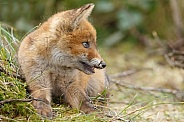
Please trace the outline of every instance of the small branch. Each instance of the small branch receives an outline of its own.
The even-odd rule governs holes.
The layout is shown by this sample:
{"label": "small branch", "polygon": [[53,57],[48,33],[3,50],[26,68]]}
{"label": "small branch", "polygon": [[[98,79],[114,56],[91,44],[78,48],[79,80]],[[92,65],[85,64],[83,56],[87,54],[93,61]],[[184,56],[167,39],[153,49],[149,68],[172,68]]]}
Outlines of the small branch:
{"label": "small branch", "polygon": [[111,75],[110,76],[111,80],[113,78],[115,78],[123,77],[128,76],[136,73],[141,70],[136,69],[133,69],[131,70],[126,71],[119,73],[118,73]]}
{"label": "small branch", "polygon": [[2,115],[0,115],[0,120],[1,122],[6,120],[7,122],[9,121],[16,122],[20,122],[16,120],[8,117],[6,117]]}
{"label": "small branch", "polygon": [[177,41],[171,44],[169,44],[172,49],[178,50],[184,46],[184,38],[182,38],[178,40]]}
{"label": "small branch", "polygon": [[119,86],[131,89],[141,90],[146,91],[153,91],[167,93],[174,94],[175,95],[178,91],[179,90],[174,90],[161,88],[149,87],[145,87],[132,85],[122,84],[119,83],[114,80],[109,80]]}
{"label": "small branch", "polygon": [[183,101],[184,101],[184,91],[180,90],[175,90],[162,88],[148,87],[137,86],[133,85],[121,84],[116,81],[111,79],[110,82],[112,82],[116,84],[117,86],[121,87],[125,87],[126,88],[138,90],[147,91],[153,91],[157,92],[168,93],[174,95],[178,100]]}
{"label": "small branch", "polygon": [[184,68],[184,52],[175,50],[171,50],[173,51],[164,55],[164,56],[167,62],[172,66],[181,67],[179,68]]}
{"label": "small branch", "polygon": [[43,100],[36,98],[33,98],[29,99],[8,99],[1,101],[0,100],[0,105],[2,105],[6,103],[15,102],[30,102],[34,100],[39,101],[43,101]]}
{"label": "small branch", "polygon": [[113,119],[111,120],[112,122],[116,120],[122,121],[125,122],[130,122],[130,120],[126,120],[121,117],[117,116],[115,116],[108,114],[104,114],[108,117]]}
{"label": "small branch", "polygon": [[175,49],[176,47],[179,48],[178,44],[181,44],[181,48],[183,43],[181,43],[181,42],[176,45],[172,46],[174,47],[168,45],[164,45],[161,41],[156,32],[153,32],[153,35],[155,38],[160,47],[164,48],[163,49],[163,54],[165,59],[168,63],[169,65],[181,68],[184,68],[184,52],[180,51]]}

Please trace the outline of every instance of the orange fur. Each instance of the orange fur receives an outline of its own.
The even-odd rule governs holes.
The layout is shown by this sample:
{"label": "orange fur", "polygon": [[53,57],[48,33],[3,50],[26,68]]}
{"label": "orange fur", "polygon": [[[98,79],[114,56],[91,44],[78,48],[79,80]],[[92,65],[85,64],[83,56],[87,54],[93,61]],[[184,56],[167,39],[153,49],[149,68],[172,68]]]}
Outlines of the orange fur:
{"label": "orange fur", "polygon": [[[25,37],[20,46],[18,54],[18,59],[30,90],[33,97],[41,99],[43,101],[33,101],[33,106],[38,110],[36,111],[44,117],[52,118],[52,109],[50,105],[52,95],[53,96],[64,96],[66,102],[70,104],[74,108],[80,109],[86,113],[94,111],[93,107],[89,101],[89,96],[96,96],[105,89],[108,85],[104,70],[105,64],[103,60],[98,52],[96,48],[96,32],[94,28],[87,20],[88,17],[92,10],[94,6],[93,4],[87,4],[80,8],[66,11],[58,13],[54,15],[50,18],[37,29]],[[85,48],[85,45],[90,46]]]}

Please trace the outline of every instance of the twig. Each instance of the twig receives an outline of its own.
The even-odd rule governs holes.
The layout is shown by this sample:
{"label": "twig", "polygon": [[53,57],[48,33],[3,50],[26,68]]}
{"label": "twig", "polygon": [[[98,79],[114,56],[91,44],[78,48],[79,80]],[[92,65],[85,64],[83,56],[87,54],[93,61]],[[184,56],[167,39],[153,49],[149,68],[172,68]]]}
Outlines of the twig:
{"label": "twig", "polygon": [[110,76],[111,80],[113,78],[115,78],[123,77],[128,76],[136,73],[141,70],[139,69],[134,69],[126,71],[119,73],[118,73],[111,75]]}
{"label": "twig", "polygon": [[123,84],[119,83],[116,81],[111,79],[110,82],[112,82],[116,84],[118,86],[125,87],[126,88],[138,90],[149,91],[153,91],[157,92],[168,93],[174,95],[178,100],[183,101],[184,101],[184,91],[180,90],[176,90],[161,88],[150,87],[146,87],[131,85]]}
{"label": "twig", "polygon": [[6,117],[2,115],[0,115],[0,120],[1,122],[6,120],[7,121],[16,122],[20,122],[16,120],[8,117]]}
{"label": "twig", "polygon": [[125,122],[130,122],[130,120],[123,119],[122,117],[110,115],[111,114],[104,114],[108,117],[113,119],[110,121],[111,122],[112,121],[113,122],[113,121],[118,120]]}
{"label": "twig", "polygon": [[171,51],[175,54],[172,55],[176,54],[174,55],[183,55],[184,57],[184,52],[176,50]]}
{"label": "twig", "polygon": [[[163,52],[164,57],[166,61],[167,61],[169,65],[181,68],[184,68],[184,52],[180,51],[174,49],[174,47],[172,47],[166,44],[162,43],[156,32],[153,32],[153,35],[155,38],[160,47],[162,47],[164,51]],[[177,46],[178,48],[178,45],[174,46],[176,47]]]}
{"label": "twig", "polygon": [[139,71],[146,70],[151,70],[151,68],[142,68],[140,69],[133,69],[122,72],[114,74],[109,76],[110,79],[119,78],[132,75],[139,72]]}
{"label": "twig", "polygon": [[182,38],[178,40],[176,42],[175,40],[173,44],[169,44],[172,49],[178,50],[182,47],[184,46],[184,38]]}
{"label": "twig", "polygon": [[121,84],[114,80],[109,80],[112,82],[122,87],[128,88],[131,89],[141,90],[146,91],[153,91],[167,93],[174,94],[175,95],[178,91],[179,90],[175,90],[160,88],[151,87],[147,87],[137,86],[133,85]]}
{"label": "twig", "polygon": [[0,100],[0,105],[2,105],[6,103],[15,102],[30,102],[34,100],[39,101],[43,101],[43,100],[36,98],[32,98],[28,99],[8,99],[1,101]]}
{"label": "twig", "polygon": [[167,62],[172,66],[181,67],[179,68],[184,68],[184,52],[175,50],[171,50],[173,51],[164,55],[164,56]]}

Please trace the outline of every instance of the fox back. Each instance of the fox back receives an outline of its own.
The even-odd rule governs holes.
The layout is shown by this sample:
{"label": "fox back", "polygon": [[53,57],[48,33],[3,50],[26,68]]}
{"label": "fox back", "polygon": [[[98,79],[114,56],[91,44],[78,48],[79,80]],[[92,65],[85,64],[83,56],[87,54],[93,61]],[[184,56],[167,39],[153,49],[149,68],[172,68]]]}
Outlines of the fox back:
{"label": "fox back", "polygon": [[20,46],[18,54],[18,60],[24,75],[27,83],[31,92],[32,97],[41,99],[38,101],[35,100],[32,102],[38,113],[45,117],[52,118],[52,109],[50,105],[51,100],[51,96],[63,96],[64,100],[68,103],[73,107],[81,110],[87,113],[94,111],[94,108],[92,104],[90,104],[90,100],[88,96],[93,96],[97,95],[105,89],[108,85],[107,80],[104,69],[106,65],[98,52],[96,48],[96,31],[93,26],[89,23],[87,19],[91,12],[94,7],[94,4],[87,4],[80,8],[66,11],[60,12],[52,16],[37,29],[25,37]]}

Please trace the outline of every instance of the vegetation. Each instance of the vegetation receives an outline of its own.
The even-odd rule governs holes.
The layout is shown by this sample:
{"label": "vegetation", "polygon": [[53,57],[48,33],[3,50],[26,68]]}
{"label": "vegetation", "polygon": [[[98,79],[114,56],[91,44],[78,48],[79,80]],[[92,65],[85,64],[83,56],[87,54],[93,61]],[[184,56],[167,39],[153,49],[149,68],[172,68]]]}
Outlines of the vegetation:
{"label": "vegetation", "polygon": [[[171,14],[178,12],[173,5],[172,0],[118,0],[120,1],[112,0],[51,0],[42,1],[32,0],[18,0],[14,1],[8,0],[0,0],[0,56],[0,121],[50,121],[52,120],[43,120],[35,111],[31,104],[31,99],[26,90],[27,85],[24,80],[23,76],[21,76],[20,69],[17,63],[16,54],[19,44],[24,36],[53,14],[58,11],[74,8],[87,3],[93,2],[96,6],[94,11],[90,20],[94,24],[97,29],[100,52],[104,58],[108,65],[107,70],[111,80],[109,106],[101,105],[97,106],[104,109],[93,114],[85,115],[76,110],[71,109],[68,105],[64,104],[52,103],[52,105],[55,117],[52,121],[73,121],[80,122],[87,121],[91,122],[96,121],[132,121],[141,122],[164,121],[182,122],[184,119],[184,93],[183,91],[184,87],[183,80],[184,82],[183,57],[183,40],[182,29],[178,31],[177,23]],[[182,4],[184,4],[182,0],[178,0],[177,5],[181,14],[183,11]],[[182,25],[182,20],[183,16],[179,14],[178,17]],[[101,99],[99,95],[95,100]],[[177,68],[172,66],[180,67]]]}
{"label": "vegetation", "polygon": [[[53,14],[59,11],[76,8],[87,3],[93,3],[96,5],[93,13],[92,14],[91,20],[94,24],[97,29],[99,35],[98,35],[100,43],[108,45],[113,45],[121,41],[125,41],[126,40],[134,43],[138,41],[137,33],[151,36],[152,31],[156,31],[162,38],[171,40],[175,39],[176,35],[174,28],[175,27],[173,21],[171,13],[172,13],[169,0],[119,0],[69,0],[71,1],[65,0],[48,0],[44,1],[30,0],[18,0],[14,1],[10,0],[1,0],[0,7],[1,14],[0,15],[1,21],[16,28],[18,31],[20,37],[22,37],[25,33],[29,31],[33,28],[49,18]],[[182,7],[183,1],[179,0],[179,7]],[[107,39],[110,37],[116,37],[115,39],[108,41]],[[6,16],[10,14],[12,16]],[[180,11],[183,12],[183,9]]]}

